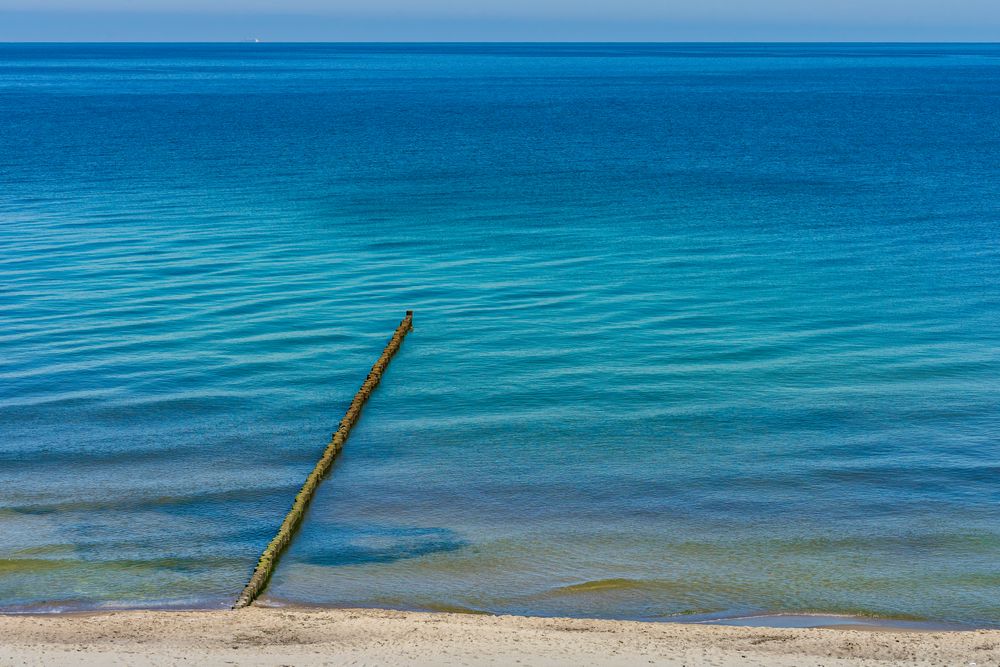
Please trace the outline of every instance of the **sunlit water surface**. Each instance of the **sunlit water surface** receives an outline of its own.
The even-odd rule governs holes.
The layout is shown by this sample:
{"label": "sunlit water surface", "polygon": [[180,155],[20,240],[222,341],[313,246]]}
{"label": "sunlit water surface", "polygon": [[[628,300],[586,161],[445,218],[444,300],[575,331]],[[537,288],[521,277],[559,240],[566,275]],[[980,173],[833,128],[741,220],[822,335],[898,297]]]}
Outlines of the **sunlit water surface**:
{"label": "sunlit water surface", "polygon": [[405,309],[415,309],[416,324],[274,576],[266,601],[655,619],[788,612],[867,614],[981,625],[1000,624],[1000,46],[529,45],[0,46],[0,607],[6,610],[229,605]]}

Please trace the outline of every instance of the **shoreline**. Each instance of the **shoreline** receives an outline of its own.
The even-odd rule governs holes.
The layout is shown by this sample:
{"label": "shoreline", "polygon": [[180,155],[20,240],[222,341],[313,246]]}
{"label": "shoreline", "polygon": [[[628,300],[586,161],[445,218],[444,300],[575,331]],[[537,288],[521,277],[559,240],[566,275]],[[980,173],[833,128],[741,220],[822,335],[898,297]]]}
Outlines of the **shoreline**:
{"label": "shoreline", "polygon": [[[253,604],[254,608],[311,612],[336,611],[367,611],[431,614],[438,613],[465,616],[517,617],[524,618],[564,618],[587,621],[627,622],[661,624],[697,625],[787,629],[811,629],[846,628],[895,632],[968,632],[984,630],[1000,630],[1000,625],[991,624],[979,625],[942,620],[817,611],[773,611],[722,612],[645,618],[641,617],[569,616],[493,611],[444,605],[428,607],[375,607],[312,603],[264,597]],[[22,607],[0,607],[0,616],[26,616],[49,617],[141,612],[168,613],[214,613],[233,610],[228,603],[219,604],[129,605],[109,605],[103,606],[64,604],[30,605]]]}
{"label": "shoreline", "polygon": [[[571,616],[483,610],[449,605],[384,607],[314,603],[284,599],[262,598],[254,603],[254,608],[311,612],[361,610],[427,614],[439,613],[472,616],[502,616],[532,618],[567,618],[575,620],[650,623],[664,623],[684,625],[715,625],[739,627],[804,629],[846,627],[867,629],[872,631],[925,632],[964,632],[984,630],[1000,630],[1000,625],[992,624],[976,625],[971,623],[899,616],[883,616],[872,614],[810,610],[800,611],[722,611],[657,617]],[[28,616],[49,617],[138,612],[191,613],[205,612],[210,613],[234,610],[229,603],[220,602],[216,604],[182,603],[161,605],[149,604],[132,605],[122,604],[91,605],[78,603],[54,603],[8,607],[0,607],[0,616]]]}
{"label": "shoreline", "polygon": [[340,664],[475,665],[508,664],[585,665],[773,665],[777,667],[818,664],[828,667],[877,664],[960,665],[1000,663],[1000,630],[924,631],[848,627],[830,628],[781,628],[707,624],[483,615],[367,609],[329,609],[255,606],[235,611],[127,611],[0,615],[0,664],[95,665],[109,664],[172,665],[186,660],[193,664],[302,665]]}

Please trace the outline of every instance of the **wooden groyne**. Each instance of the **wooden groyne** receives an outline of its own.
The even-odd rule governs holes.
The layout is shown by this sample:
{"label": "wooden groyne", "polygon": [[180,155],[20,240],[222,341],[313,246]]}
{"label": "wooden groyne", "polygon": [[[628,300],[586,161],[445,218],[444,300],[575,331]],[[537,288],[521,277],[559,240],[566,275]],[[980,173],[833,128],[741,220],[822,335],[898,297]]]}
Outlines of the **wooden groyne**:
{"label": "wooden groyne", "polygon": [[264,550],[247,584],[233,605],[233,610],[249,606],[265,588],[281,555],[290,542],[295,531],[301,523],[307,507],[323,478],[329,471],[334,460],[342,448],[351,430],[360,417],[363,406],[379,383],[392,358],[400,348],[404,338],[412,329],[412,311],[408,311],[355,396],[326,449],[296,496],[292,506],[274,537]]}

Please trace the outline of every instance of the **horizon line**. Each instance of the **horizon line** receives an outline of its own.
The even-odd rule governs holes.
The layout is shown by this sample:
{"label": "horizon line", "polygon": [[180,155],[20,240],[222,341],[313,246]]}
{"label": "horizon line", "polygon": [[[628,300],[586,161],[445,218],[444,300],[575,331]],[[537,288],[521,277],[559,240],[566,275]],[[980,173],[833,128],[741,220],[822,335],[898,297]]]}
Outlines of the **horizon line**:
{"label": "horizon line", "polygon": [[948,45],[952,44],[975,45],[1000,45],[1000,41],[962,40],[818,40],[803,39],[771,40],[617,40],[576,40],[562,39],[540,40],[343,40],[273,40],[245,38],[241,39],[211,40],[20,40],[0,40],[0,45],[18,44],[61,45],[88,44],[257,44],[261,45],[304,44],[369,44],[373,45],[386,44],[443,45],[498,44],[520,45],[563,44],[639,44],[658,45],[767,44],[853,45]]}

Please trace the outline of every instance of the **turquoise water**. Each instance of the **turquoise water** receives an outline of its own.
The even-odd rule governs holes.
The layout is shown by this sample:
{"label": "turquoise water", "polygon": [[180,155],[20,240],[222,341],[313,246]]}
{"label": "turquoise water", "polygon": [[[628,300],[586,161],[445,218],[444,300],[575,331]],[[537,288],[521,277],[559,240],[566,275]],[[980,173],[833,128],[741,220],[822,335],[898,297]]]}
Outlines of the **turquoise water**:
{"label": "turquoise water", "polygon": [[866,45],[0,45],[0,609],[229,605],[405,309],[415,310],[415,325],[273,578],[265,601],[654,619],[783,613],[863,614],[979,625],[1000,625],[1000,240],[1000,46]]}

